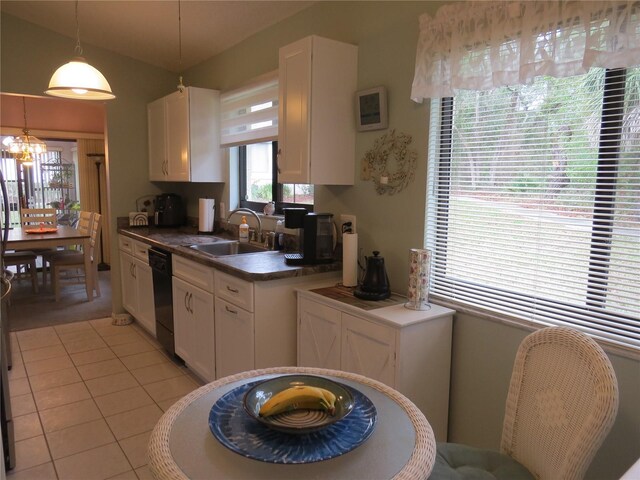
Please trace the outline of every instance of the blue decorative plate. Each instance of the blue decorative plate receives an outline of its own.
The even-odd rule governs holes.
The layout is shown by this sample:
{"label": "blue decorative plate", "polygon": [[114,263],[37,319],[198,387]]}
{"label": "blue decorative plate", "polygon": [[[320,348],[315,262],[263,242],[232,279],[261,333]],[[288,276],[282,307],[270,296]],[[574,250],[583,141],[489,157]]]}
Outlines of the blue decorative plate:
{"label": "blue decorative plate", "polygon": [[367,440],[373,432],[377,415],[376,409],[370,399],[357,390],[344,384],[339,384],[352,394],[354,401],[354,408],[345,418],[320,430],[305,434],[290,434],[271,429],[252,418],[244,409],[243,402],[245,393],[259,382],[252,382],[233,389],[216,401],[209,414],[209,427],[215,438],[232,451],[249,458],[271,463],[286,464],[295,464],[310,463],[330,459],[349,452]]}

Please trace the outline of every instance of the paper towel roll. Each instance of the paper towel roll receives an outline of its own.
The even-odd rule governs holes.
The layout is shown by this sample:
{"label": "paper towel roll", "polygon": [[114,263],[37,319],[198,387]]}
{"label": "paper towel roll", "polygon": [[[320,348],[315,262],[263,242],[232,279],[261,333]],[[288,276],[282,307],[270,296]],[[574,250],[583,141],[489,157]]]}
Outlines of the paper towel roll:
{"label": "paper towel roll", "polygon": [[211,232],[214,230],[215,210],[215,199],[203,198],[199,198],[199,232]]}
{"label": "paper towel roll", "polygon": [[357,264],[358,252],[358,235],[353,233],[343,233],[343,285],[349,287],[357,286],[357,278],[358,268]]}
{"label": "paper towel roll", "polygon": [[404,306],[414,310],[426,310],[430,309],[430,305],[428,301],[429,293],[430,270],[431,256],[431,251],[424,249],[411,249],[409,256],[409,285],[407,297],[409,302]]}

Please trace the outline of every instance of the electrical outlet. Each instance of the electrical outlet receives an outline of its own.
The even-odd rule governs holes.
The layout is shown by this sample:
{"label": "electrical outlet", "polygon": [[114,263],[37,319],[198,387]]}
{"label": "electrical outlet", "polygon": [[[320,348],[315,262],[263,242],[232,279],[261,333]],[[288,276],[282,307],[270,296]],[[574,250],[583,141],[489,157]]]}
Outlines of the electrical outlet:
{"label": "electrical outlet", "polygon": [[341,240],[342,238],[343,225],[349,222],[351,222],[351,233],[357,233],[356,226],[356,215],[342,214],[340,216],[340,224],[338,230],[340,238]]}

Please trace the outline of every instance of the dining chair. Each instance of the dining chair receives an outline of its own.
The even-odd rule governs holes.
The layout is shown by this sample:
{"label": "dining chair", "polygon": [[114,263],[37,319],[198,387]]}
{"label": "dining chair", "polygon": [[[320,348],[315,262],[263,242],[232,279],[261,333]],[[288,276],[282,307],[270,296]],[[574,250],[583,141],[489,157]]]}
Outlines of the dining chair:
{"label": "dining chair", "polygon": [[20,211],[21,225],[24,226],[37,225],[44,224],[50,227],[57,226],[57,213],[55,208],[33,208],[35,209],[22,208]]}
{"label": "dining chair", "polygon": [[[78,252],[52,256],[50,259],[50,269],[52,280],[54,293],[56,301],[60,301],[60,294],[61,282],[64,280],[74,280],[84,279],[85,284],[90,281],[89,285],[91,294],[88,300],[92,301],[94,290],[97,297],[101,296],[99,285],[96,252],[96,245],[99,237],[101,226],[101,215],[93,212],[90,224],[90,245],[88,251]],[[89,255],[91,263],[92,272],[87,272],[79,273],[80,270],[84,270],[85,266],[85,255]],[[60,274],[63,272],[68,272],[64,277]]]}
{"label": "dining chair", "polygon": [[[55,208],[20,208],[20,218],[21,226],[25,227],[32,226],[40,226],[53,227],[57,226],[57,212]],[[36,258],[48,252],[55,251],[55,248],[44,248],[42,249],[33,249],[26,251],[15,251],[18,253],[22,253],[27,254],[31,253],[35,254]],[[20,265],[16,266],[18,277],[20,276]],[[35,270],[35,276],[37,277],[37,271],[29,264],[29,270]],[[43,277],[44,275],[44,264],[43,266]],[[32,277],[34,277],[34,273],[31,273]]]}
{"label": "dining chair", "polygon": [[617,380],[612,365],[602,348],[589,336],[568,327],[547,327],[525,337],[517,352],[506,402],[500,452],[489,451],[452,443],[438,443],[436,461],[430,480],[481,478],[509,479],[572,480],[582,479],[593,458],[612,426],[617,413],[619,398]]}
{"label": "dining chair", "polygon": [[28,250],[19,250],[17,251],[13,251],[5,252],[2,256],[2,260],[5,267],[11,266],[15,266],[17,274],[15,279],[19,279],[21,276],[19,275],[21,267],[27,268],[30,273],[32,284],[33,293],[38,293],[37,263],[36,265],[37,255],[34,251]]}
{"label": "dining chair", "polygon": [[[47,282],[47,272],[51,269],[47,267],[50,263],[52,258],[70,254],[78,253],[81,246],[79,245],[73,245],[68,248],[61,250],[53,250],[43,253],[42,256],[43,288],[46,288]],[[91,222],[93,221],[94,213],[87,211],[80,211],[78,220],[75,226],[78,231],[83,234],[89,234],[91,230]]]}
{"label": "dining chair", "polygon": [[[37,257],[42,253],[49,251],[51,249],[32,249],[30,250],[22,250],[6,251],[3,255],[3,262],[5,266],[14,266],[16,269],[16,279],[22,278],[22,268],[24,267],[30,274],[34,293],[38,293],[37,266]],[[43,209],[20,209],[21,226],[38,225],[45,222],[48,226],[57,225],[56,209],[51,208]]]}

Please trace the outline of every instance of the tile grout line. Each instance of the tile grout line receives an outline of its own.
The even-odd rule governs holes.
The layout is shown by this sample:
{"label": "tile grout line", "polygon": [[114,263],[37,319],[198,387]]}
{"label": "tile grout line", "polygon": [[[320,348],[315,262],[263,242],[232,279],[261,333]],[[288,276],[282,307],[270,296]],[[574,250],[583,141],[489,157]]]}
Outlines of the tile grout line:
{"label": "tile grout line", "polygon": [[[40,413],[42,411],[50,410],[48,409],[40,410],[40,409],[35,401],[35,397],[31,383],[30,375],[26,369],[22,352],[22,348],[18,342],[20,356],[25,370],[25,375],[29,384],[31,394],[36,408],[36,412],[40,425],[42,431],[42,435],[45,441],[49,455],[49,461],[42,464],[34,465],[31,468],[43,465],[47,463],[51,463],[57,478],[59,478],[59,476],[56,465],[56,460],[60,460],[76,454],[82,453],[93,449],[82,450],[66,456],[54,459],[51,449],[50,442],[44,427]],[[95,397],[91,392],[86,385],[86,382],[80,373],[77,367],[78,367],[73,360],[67,347],[60,337],[58,332],[53,326],[53,331],[72,363],[74,369],[82,381],[75,383],[83,383],[100,414],[101,418],[113,436],[114,442],[111,443],[116,443],[134,474],[135,474],[135,470],[128,458],[115,434],[112,430],[102,412],[95,402]],[[124,364],[112,349],[105,341],[106,346],[125,368],[129,371],[128,367]],[[90,322],[91,321],[86,321],[89,325],[94,333],[96,333],[103,341],[104,337],[100,334]],[[97,420],[92,420],[80,423],[72,426],[73,427],[90,423]],[[71,402],[63,405],[70,405],[77,402]],[[16,334],[16,338],[19,343],[19,338]],[[94,448],[99,448],[106,445],[102,445]],[[65,430],[63,428],[57,431]],[[79,354],[83,352],[75,352]],[[98,362],[90,362],[94,364]],[[52,372],[44,372],[48,374]],[[41,348],[47,348],[46,346]],[[57,408],[56,406],[51,408]]]}
{"label": "tile grout line", "polygon": [[[136,386],[130,388],[140,388],[151,398],[152,402],[149,406],[154,405],[164,414],[165,410],[156,399],[151,396],[145,387],[136,376],[132,374],[133,370],[151,367],[165,362],[161,362],[136,368],[131,368],[121,359],[131,356],[155,352],[159,353],[166,359],[167,363],[174,366],[178,369],[179,373],[176,377],[172,377],[149,383],[148,385],[165,381],[175,378],[186,377],[195,384],[196,389],[202,384],[201,380],[194,378],[186,367],[179,365],[169,356],[157,346],[152,337],[145,331],[135,324],[131,326],[130,330],[136,333],[144,341],[150,344],[154,349],[148,352],[141,352],[128,355],[120,356],[113,350],[113,346],[108,343],[105,339],[108,335],[103,335],[91,322],[91,320],[83,321],[89,325],[90,329],[86,329],[96,334],[104,342],[106,346],[93,349],[88,351],[105,348],[108,348],[111,353],[134,379]],[[83,383],[89,394],[89,397],[96,407],[100,415],[100,419],[106,424],[114,439],[113,443],[117,443],[119,449],[124,456],[133,473],[137,476],[136,470],[126,454],[120,442],[122,441],[148,432],[137,433],[120,439],[116,437],[115,433],[107,421],[107,417],[105,416],[95,400],[100,397],[123,391],[128,389],[119,390],[102,395],[94,395],[92,391],[87,387],[86,381],[80,373],[78,366],[73,360],[72,354],[68,349],[67,345],[62,340],[61,333],[52,325],[53,332],[56,336],[58,341],[62,346],[68,357],[73,365],[72,367],[79,377],[81,381],[73,383]],[[22,363],[29,386],[31,395],[33,399],[43,436],[49,453],[50,461],[53,465],[56,476],[59,477],[55,462],[64,458],[94,449],[89,449],[74,453],[58,459],[54,459],[51,450],[40,412],[50,409],[40,410],[35,400],[34,392],[31,383],[31,376],[27,371],[24,361],[22,346],[18,335],[16,333],[16,341],[18,345],[18,349]],[[68,403],[50,408],[55,408],[66,405],[70,405],[84,401],[83,399],[78,401]],[[94,419],[89,421],[80,423],[67,428],[83,425],[98,420]],[[88,365],[101,362],[100,361],[94,362],[89,362]],[[114,415],[127,412],[132,410],[127,410]],[[142,468],[148,464],[144,464],[137,468]],[[134,341],[118,345],[123,345],[129,343],[134,343]],[[31,468],[45,464],[31,466]],[[43,346],[42,348],[46,348],[49,346]],[[28,350],[38,350],[34,348]],[[76,353],[84,353],[82,352],[73,352]],[[75,333],[73,331],[67,333]],[[51,372],[43,372],[46,373],[53,373]],[[94,448],[101,448],[99,446]]]}

